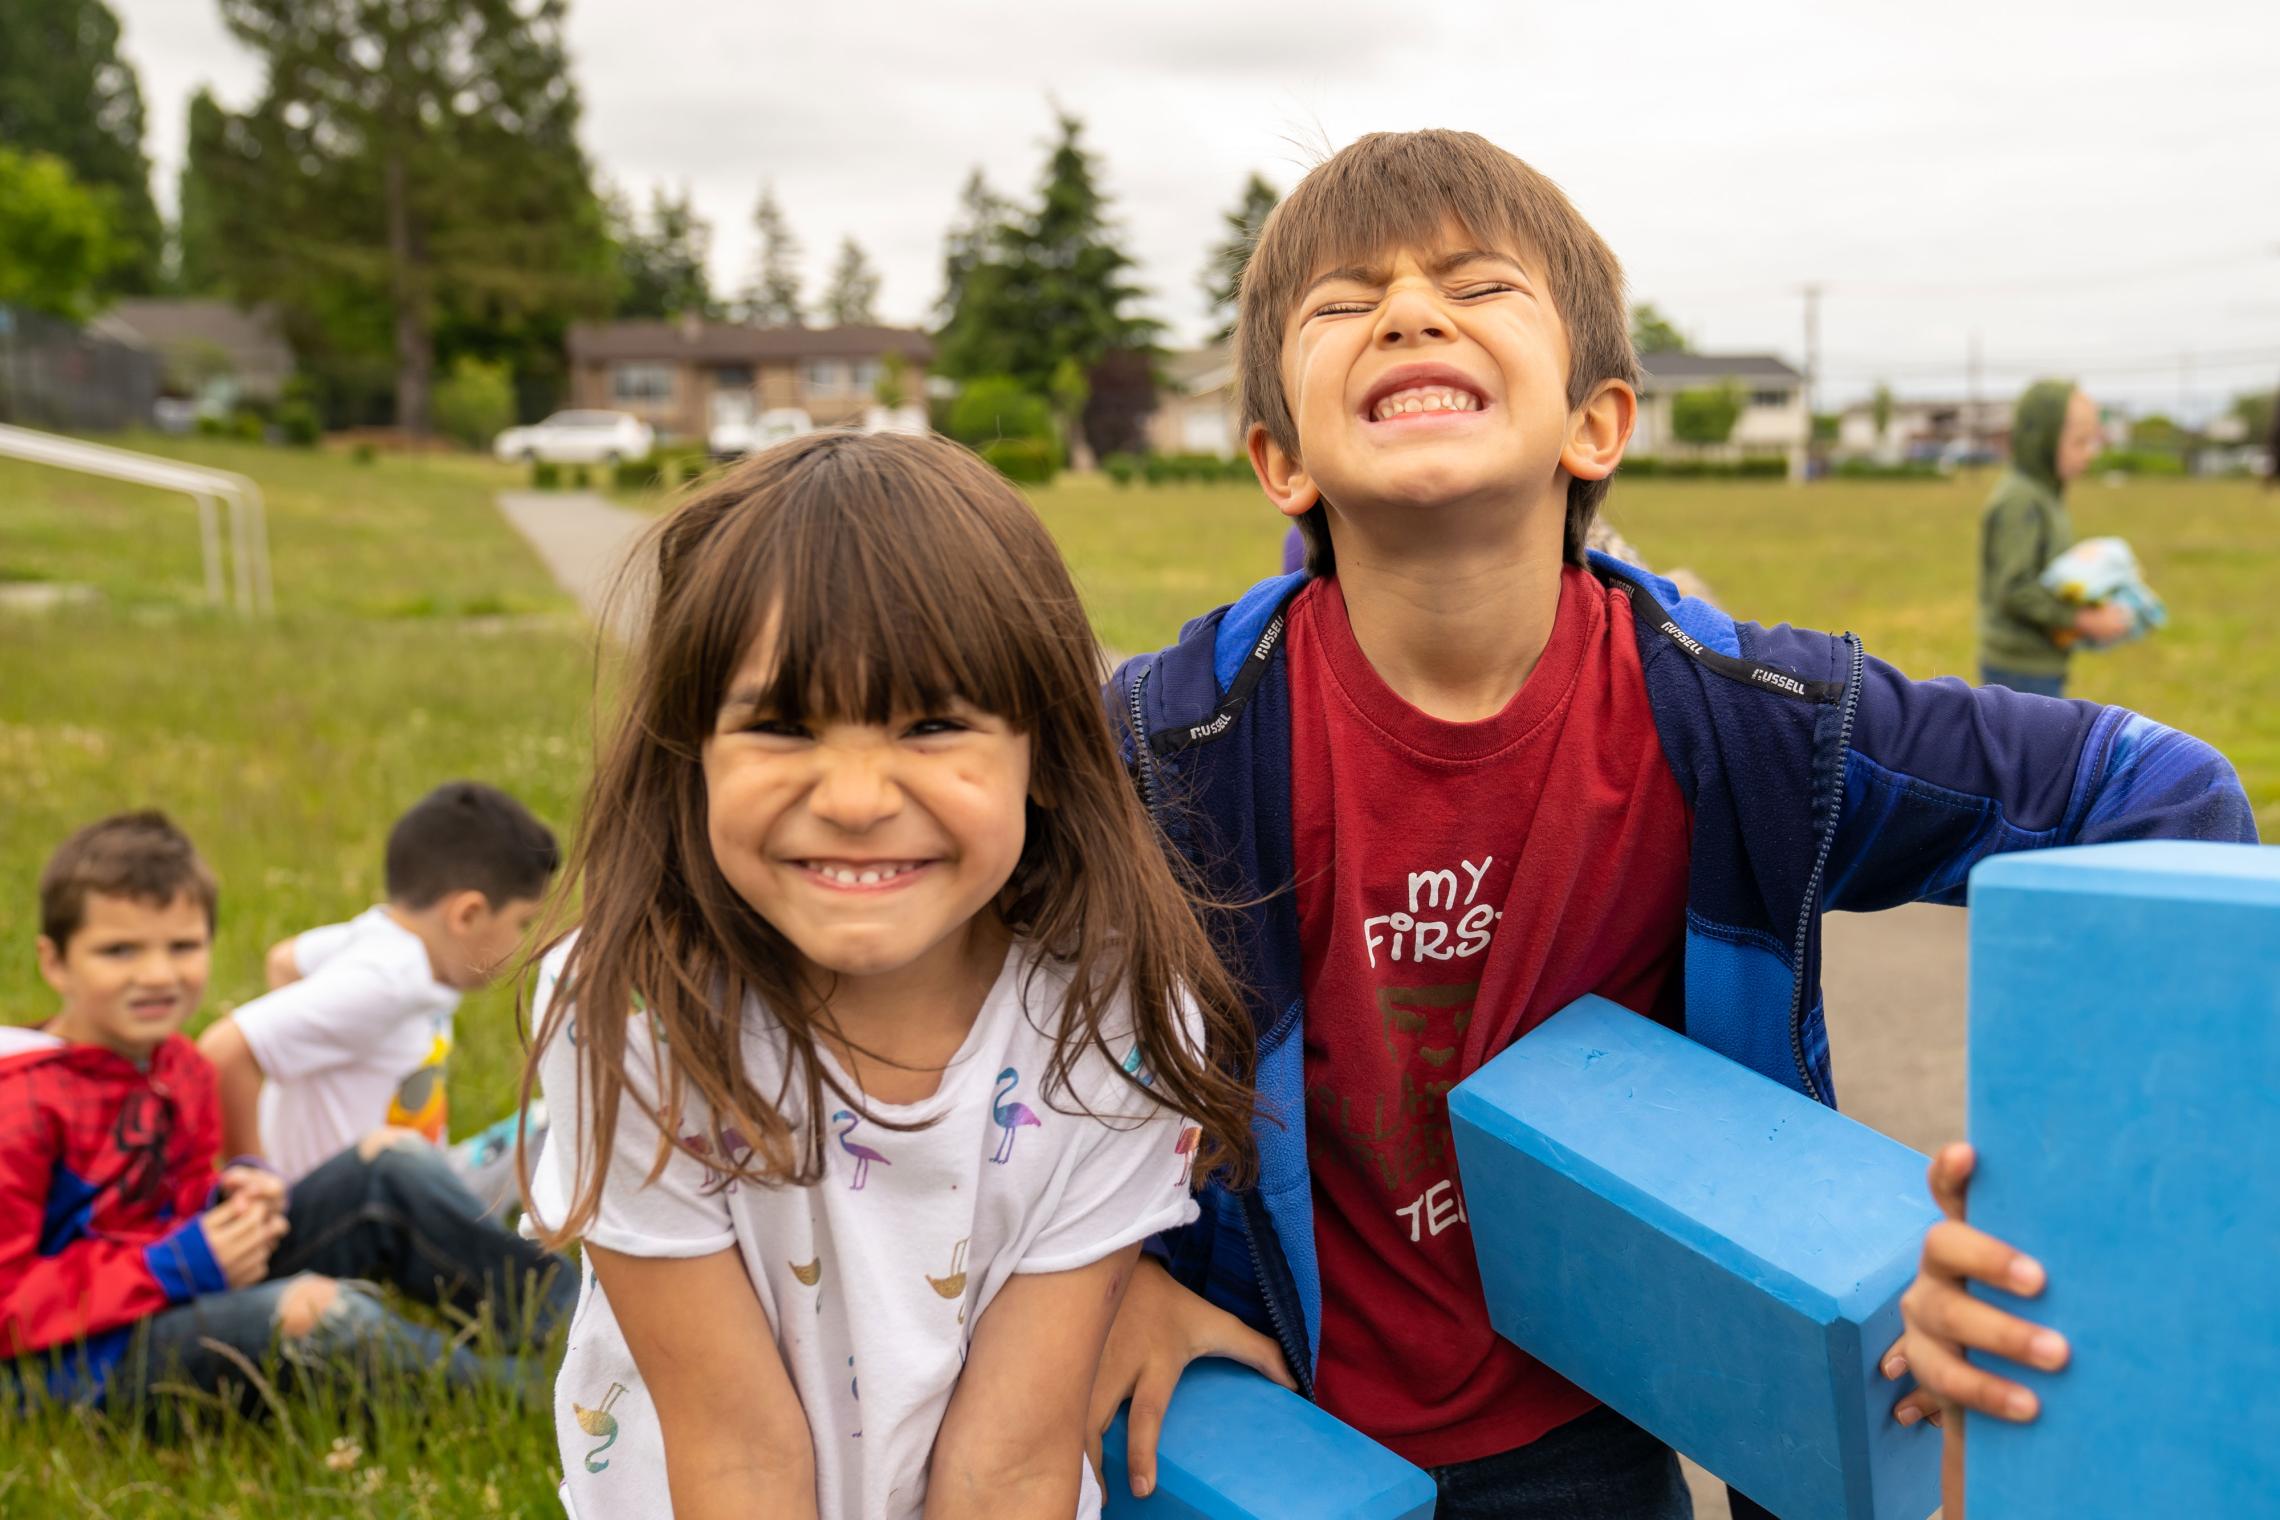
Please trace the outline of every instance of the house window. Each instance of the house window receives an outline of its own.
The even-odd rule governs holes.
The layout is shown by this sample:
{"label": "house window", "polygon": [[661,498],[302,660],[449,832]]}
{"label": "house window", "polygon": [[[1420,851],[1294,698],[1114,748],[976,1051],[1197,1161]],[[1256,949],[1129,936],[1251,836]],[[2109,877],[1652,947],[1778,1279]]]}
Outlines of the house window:
{"label": "house window", "polygon": [[875,391],[879,383],[882,371],[881,361],[874,358],[851,362],[853,388],[866,396]]}
{"label": "house window", "polygon": [[712,387],[717,390],[749,390],[753,382],[753,372],[750,366],[738,365],[716,366],[711,373]]}
{"label": "house window", "polygon": [[673,367],[663,364],[618,364],[612,370],[612,394],[619,402],[662,402],[671,400],[674,387]]}
{"label": "house window", "polygon": [[1752,406],[1763,408],[1784,408],[1790,405],[1792,394],[1789,390],[1754,390],[1749,397]]}
{"label": "house window", "polygon": [[844,361],[836,359],[812,359],[805,362],[803,369],[804,386],[809,394],[819,396],[838,396],[846,394],[850,387],[849,365]]}

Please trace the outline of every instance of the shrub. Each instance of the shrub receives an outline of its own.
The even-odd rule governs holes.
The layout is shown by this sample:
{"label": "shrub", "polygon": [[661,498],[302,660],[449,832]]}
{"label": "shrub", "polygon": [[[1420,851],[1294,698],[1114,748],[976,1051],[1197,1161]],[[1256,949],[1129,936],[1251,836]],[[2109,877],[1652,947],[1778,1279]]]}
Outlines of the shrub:
{"label": "shrub", "polygon": [[1108,455],[1101,460],[1102,471],[1119,487],[1129,487],[1141,473],[1143,466],[1142,460],[1133,454],[1120,452]]}
{"label": "shrub", "polygon": [[378,451],[371,442],[357,442],[350,451],[350,458],[353,464],[365,466],[375,465],[378,458]]}
{"label": "shrub", "polygon": [[592,485],[592,474],[589,466],[581,463],[572,467],[569,478],[572,487],[581,490],[589,490]]}
{"label": "shrub", "polygon": [[613,487],[621,491],[645,491],[659,488],[663,483],[663,460],[654,453],[649,456],[639,459],[615,461],[611,467]]}
{"label": "shrub", "polygon": [[2186,472],[2183,460],[2177,455],[2159,449],[2133,448],[2121,450],[2108,450],[2095,458],[2090,467],[2090,472],[2100,474],[2111,473],[2168,476],[2182,475]]}
{"label": "shrub", "polygon": [[1257,476],[1248,453],[1238,452],[1227,457],[1222,463],[1222,479],[1229,483],[1248,485],[1256,483]]}
{"label": "shrub", "polygon": [[206,413],[201,413],[196,417],[195,430],[200,437],[223,437],[229,432],[228,424],[223,417]]}
{"label": "shrub", "polygon": [[276,416],[277,425],[283,442],[294,447],[314,447],[320,439],[321,428],[317,412],[309,402],[300,398],[280,402]]}
{"label": "shrub", "polygon": [[263,418],[250,408],[240,407],[233,412],[228,420],[227,435],[246,442],[262,442],[265,437],[265,424]]}
{"label": "shrub", "polygon": [[1839,478],[1885,480],[1934,480],[1945,478],[1936,464],[1918,461],[1890,464],[1864,458],[1853,458],[1840,461],[1832,467],[1831,473]]}
{"label": "shrub", "polygon": [[1018,381],[1007,377],[983,377],[967,383],[951,407],[948,432],[955,438],[979,450],[999,440],[1037,440],[1052,446],[1058,463],[1057,434],[1049,401],[1025,390]]}
{"label": "shrub", "polygon": [[1058,450],[1050,440],[1031,438],[1003,438],[984,444],[979,451],[982,457],[1009,480],[1025,484],[1046,484],[1052,482],[1058,467]]}
{"label": "shrub", "polygon": [[1631,478],[1712,479],[1783,479],[1789,474],[1786,456],[1779,454],[1747,454],[1738,458],[1708,459],[1689,457],[1664,457],[1652,455],[1628,456],[1621,462],[1620,473]]}
{"label": "shrub", "polygon": [[549,491],[557,489],[562,485],[562,468],[556,463],[540,460],[531,462],[531,481],[534,489]]}
{"label": "shrub", "polygon": [[1713,445],[1725,443],[1730,437],[1743,409],[1746,399],[1738,384],[1728,381],[1717,385],[1682,389],[1672,394],[1670,410],[1672,434],[1683,442]]}
{"label": "shrub", "polygon": [[511,368],[503,361],[489,362],[464,354],[454,360],[448,376],[435,387],[431,400],[431,415],[439,431],[473,449],[485,447],[497,434],[512,424],[516,410]]}

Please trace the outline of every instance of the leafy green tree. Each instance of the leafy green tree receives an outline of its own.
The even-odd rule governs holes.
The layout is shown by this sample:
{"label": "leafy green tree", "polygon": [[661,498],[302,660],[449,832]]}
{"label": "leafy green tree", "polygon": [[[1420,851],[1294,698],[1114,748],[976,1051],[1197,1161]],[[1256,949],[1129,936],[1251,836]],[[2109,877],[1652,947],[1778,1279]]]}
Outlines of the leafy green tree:
{"label": "leafy green tree", "polygon": [[1010,376],[988,376],[972,378],[963,388],[951,407],[946,428],[952,437],[977,449],[1000,439],[1027,439],[1052,444],[1058,440],[1050,402]]}
{"label": "leafy green tree", "polygon": [[143,149],[144,109],[137,77],[118,52],[119,26],[103,0],[5,0],[0,5],[0,143],[21,153],[45,153],[60,159],[80,186],[109,195],[107,217],[117,252],[99,279],[103,293],[137,293],[155,289],[160,281],[163,232],[149,189],[150,166]]}
{"label": "leafy green tree", "polygon": [[777,201],[772,186],[764,186],[754,213],[754,223],[759,235],[753,275],[739,301],[742,320],[757,326],[797,326],[803,323],[803,308],[798,267],[801,249]]}
{"label": "leafy green tree", "polygon": [[1873,392],[1870,407],[1871,418],[1879,445],[1885,441],[1894,415],[1896,401],[1889,385],[1879,383]]}
{"label": "leafy green tree", "polygon": [[1681,442],[1706,446],[1722,445],[1729,440],[1743,410],[1744,393],[1735,382],[1728,380],[1718,385],[1685,389],[1675,392],[1672,397],[1672,432]]}
{"label": "leafy green tree", "polygon": [[1214,325],[1213,342],[1226,342],[1233,334],[1242,273],[1266,218],[1279,201],[1279,192],[1255,171],[1248,178],[1237,206],[1223,215],[1226,231],[1224,239],[1210,251],[1200,282],[1207,298],[1207,315]]}
{"label": "leafy green tree", "polygon": [[1651,303],[1641,301],[1632,308],[1631,320],[1633,349],[1639,353],[1683,353],[1691,351],[1686,337]]}
{"label": "leafy green tree", "polygon": [[882,357],[879,377],[874,387],[874,399],[878,405],[891,409],[902,407],[909,398],[908,362],[900,352],[890,351]]}
{"label": "leafy green tree", "polygon": [[712,229],[697,211],[686,187],[675,195],[658,186],[652,190],[647,225],[641,223],[628,199],[613,190],[603,196],[604,212],[617,256],[619,287],[614,313],[621,318],[666,318],[688,313],[709,317],[721,310],[710,288],[708,266]]}
{"label": "leafy green tree", "polygon": [[1092,156],[1081,144],[1082,122],[1065,112],[1058,117],[1059,137],[1049,154],[1035,208],[1012,211],[983,244],[984,255],[965,271],[956,308],[938,339],[936,369],[955,378],[1008,375],[1034,396],[1048,394],[1063,360],[1072,359],[1088,375],[1112,353],[1153,350],[1161,325],[1127,309],[1142,292],[1127,279],[1134,260],[1117,243]]}
{"label": "leafy green tree", "polygon": [[2251,441],[2261,441],[2273,436],[2276,420],[2276,406],[2280,406],[2280,392],[2266,391],[2235,396],[2230,411],[2243,425],[2245,437]]}
{"label": "leafy green tree", "polygon": [[604,219],[576,138],[579,99],[569,76],[560,0],[220,0],[224,24],[263,61],[265,92],[247,113],[212,112],[196,153],[204,252],[225,291],[239,299],[277,302],[303,362],[320,370],[333,397],[379,383],[392,392],[394,421],[414,433],[426,431],[438,355],[475,354],[558,376],[562,330],[572,318],[607,312],[614,275]]}
{"label": "leafy green tree", "polygon": [[61,158],[0,147],[0,305],[19,306],[69,319],[80,319],[92,308],[103,279],[120,253],[110,222],[110,197],[77,181]]}
{"label": "leafy green tree", "polygon": [[823,316],[833,325],[842,326],[875,324],[878,320],[875,309],[881,281],[861,247],[851,235],[843,238],[822,303]]}

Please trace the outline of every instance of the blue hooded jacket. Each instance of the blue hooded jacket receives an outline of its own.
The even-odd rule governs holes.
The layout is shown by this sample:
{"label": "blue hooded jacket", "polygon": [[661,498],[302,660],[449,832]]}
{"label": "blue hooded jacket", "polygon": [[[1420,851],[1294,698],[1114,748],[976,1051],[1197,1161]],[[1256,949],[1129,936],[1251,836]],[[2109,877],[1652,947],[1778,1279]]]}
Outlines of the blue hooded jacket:
{"label": "blue hooded jacket", "polygon": [[[1632,599],[1645,683],[1661,746],[1692,813],[1684,951],[1683,1032],[1717,1051],[1824,1103],[1835,1103],[1819,984],[1821,914],[1923,901],[1961,904],[1971,866],[1993,852],[2151,837],[2255,842],[2254,817],[2232,768],[2212,747],[2127,710],[1969,686],[1953,677],[1918,683],[1865,653],[1858,638],[1741,623],[1638,569],[1594,552],[1593,573]],[[1220,900],[1237,904],[1234,965],[1247,986],[1258,1040],[1259,1177],[1251,1189],[1205,1188],[1200,1220],[1151,1244],[1178,1280],[1278,1341],[1293,1374],[1311,1397],[1321,1319],[1300,1036],[1303,1005],[1291,818],[1290,695],[1283,645],[1286,609],[1307,576],[1273,578],[1188,626],[1175,646],[1122,664],[1109,687],[1130,767],[1157,823]]]}

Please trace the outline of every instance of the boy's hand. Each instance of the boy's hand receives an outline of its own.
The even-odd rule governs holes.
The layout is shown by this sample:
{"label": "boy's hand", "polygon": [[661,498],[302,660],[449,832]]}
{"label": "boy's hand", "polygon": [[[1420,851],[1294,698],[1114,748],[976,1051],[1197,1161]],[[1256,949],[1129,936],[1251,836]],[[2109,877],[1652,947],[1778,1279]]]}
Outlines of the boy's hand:
{"label": "boy's hand", "polygon": [[208,1246],[232,1289],[245,1288],[265,1280],[272,1251],[287,1230],[283,1215],[271,1213],[237,1197],[211,1208],[200,1219]]}
{"label": "boy's hand", "polygon": [[2032,1420],[2040,1403],[2030,1390],[1965,1361],[1965,1351],[1989,1352],[2015,1362],[2055,1372],[2067,1363],[2071,1350],[2059,1333],[2018,1318],[1970,1295],[1964,1284],[1973,1279],[2021,1296],[2039,1295],[2047,1278],[2041,1265],[2015,1248],[1965,1224],[1965,1193],[1976,1158],[1970,1145],[1950,1143],[1936,1154],[1927,1173],[1931,1191],[1946,1217],[1928,1231],[1916,1282],[1901,1296],[1905,1330],[1899,1355],[1941,1407],[1929,1416],[1943,1427],[1943,1511],[1953,1520],[1961,1520],[1964,1424],[1959,1412],[1966,1409],[2014,1421]]}
{"label": "boy's hand", "polygon": [[1088,1453],[1097,1474],[1102,1471],[1101,1438],[1119,1406],[1130,1397],[1127,1460],[1131,1492],[1144,1499],[1155,1487],[1157,1442],[1168,1403],[1187,1364],[1198,1357],[1217,1356],[1236,1360],[1294,1392],[1297,1388],[1276,1343],[1177,1283],[1157,1259],[1142,1255],[1108,1335],[1094,1383],[1088,1422]]}
{"label": "boy's hand", "polygon": [[2072,631],[2095,644],[2110,644],[2126,638],[2135,625],[2135,618],[2128,608],[2117,602],[2101,602],[2082,608],[2075,616]]}
{"label": "boy's hand", "polygon": [[252,1166],[233,1166],[223,1169],[217,1179],[216,1186],[222,1201],[242,1200],[248,1205],[282,1217],[286,1207],[287,1190],[282,1178],[271,1172]]}

